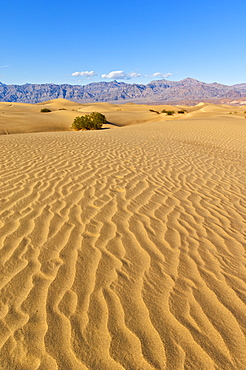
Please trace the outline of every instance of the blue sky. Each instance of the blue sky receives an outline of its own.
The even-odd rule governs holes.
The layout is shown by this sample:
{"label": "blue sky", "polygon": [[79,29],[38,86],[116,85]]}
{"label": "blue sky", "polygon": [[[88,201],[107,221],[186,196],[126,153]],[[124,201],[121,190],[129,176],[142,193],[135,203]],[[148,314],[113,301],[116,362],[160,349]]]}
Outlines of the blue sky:
{"label": "blue sky", "polygon": [[190,77],[206,82],[217,82],[229,85],[246,82],[246,28],[245,23],[246,1],[209,0],[201,2],[195,1],[164,1],[126,0],[122,2],[109,1],[41,0],[37,1],[17,0],[6,0],[1,6],[0,30],[1,34],[0,59],[0,81],[7,84],[42,83],[52,83],[87,84],[92,82],[117,80],[132,83],[147,83],[155,79],[166,78],[170,80],[179,80]]}

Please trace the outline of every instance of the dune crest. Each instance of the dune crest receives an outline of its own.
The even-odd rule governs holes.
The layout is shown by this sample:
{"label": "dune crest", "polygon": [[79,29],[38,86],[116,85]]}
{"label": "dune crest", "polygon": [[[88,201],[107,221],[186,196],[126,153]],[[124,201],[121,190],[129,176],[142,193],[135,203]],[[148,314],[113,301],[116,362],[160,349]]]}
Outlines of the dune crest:
{"label": "dune crest", "polygon": [[245,264],[246,178],[245,122],[241,117],[219,118],[221,113],[212,120],[201,118],[192,112],[182,119],[147,123],[115,129],[89,132],[43,132],[0,136],[0,154],[1,158],[0,179],[0,368],[28,370],[83,369],[169,369],[243,369],[246,362],[245,324],[246,320],[245,302],[246,274]]}

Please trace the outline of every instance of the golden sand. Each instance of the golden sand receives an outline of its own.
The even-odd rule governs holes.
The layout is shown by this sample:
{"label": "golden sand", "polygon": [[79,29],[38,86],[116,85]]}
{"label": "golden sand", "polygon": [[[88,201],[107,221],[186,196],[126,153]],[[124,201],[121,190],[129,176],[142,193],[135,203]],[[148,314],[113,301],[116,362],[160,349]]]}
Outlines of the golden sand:
{"label": "golden sand", "polygon": [[[205,104],[188,108],[189,113],[169,118],[149,111],[149,106],[97,104],[83,105],[59,100],[37,105],[0,103],[0,133],[16,133],[0,137],[0,368],[4,370],[78,370],[82,369],[105,370],[129,369],[134,370],[179,370],[183,369],[230,370],[246,368],[246,308],[245,227],[246,221],[246,120],[243,113],[245,109]],[[124,127],[108,125],[114,129],[85,132],[63,131],[69,129],[73,118],[81,113],[95,110],[104,113],[110,122]],[[40,108],[50,106],[53,113],[40,113]],[[128,125],[141,120],[146,123]]]}

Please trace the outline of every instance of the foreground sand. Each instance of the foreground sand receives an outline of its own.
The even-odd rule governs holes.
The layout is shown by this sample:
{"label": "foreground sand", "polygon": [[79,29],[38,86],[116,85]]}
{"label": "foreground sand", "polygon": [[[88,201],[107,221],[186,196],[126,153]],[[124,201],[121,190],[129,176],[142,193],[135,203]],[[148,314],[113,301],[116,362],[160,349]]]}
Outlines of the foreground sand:
{"label": "foreground sand", "polygon": [[31,133],[0,136],[0,277],[0,368],[25,370],[136,369],[208,369],[246,369],[246,308],[245,228],[246,220],[246,121],[243,117],[221,116],[216,107],[208,118],[208,108],[204,107],[200,113],[196,110],[191,118],[148,123],[102,131]]}

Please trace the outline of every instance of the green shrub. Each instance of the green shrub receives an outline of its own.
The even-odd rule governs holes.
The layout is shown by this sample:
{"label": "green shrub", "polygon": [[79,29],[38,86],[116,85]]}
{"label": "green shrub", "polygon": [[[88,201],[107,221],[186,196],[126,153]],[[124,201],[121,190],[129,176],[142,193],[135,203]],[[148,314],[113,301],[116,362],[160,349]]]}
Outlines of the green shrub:
{"label": "green shrub", "polygon": [[180,114],[184,114],[186,112],[182,110],[181,110],[177,112]]}
{"label": "green shrub", "polygon": [[47,108],[43,108],[42,110],[41,108],[41,112],[51,112],[51,110]]}
{"label": "green shrub", "polygon": [[175,111],[163,109],[161,113],[166,113],[166,115],[172,115],[176,112]]}
{"label": "green shrub", "polygon": [[103,127],[101,126],[107,122],[106,117],[102,114],[98,112],[92,112],[91,114],[82,116],[79,116],[75,118],[71,128],[75,130],[97,130],[101,128]]}

